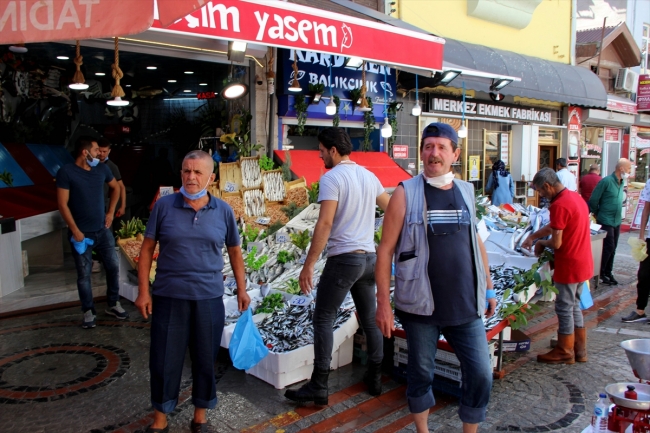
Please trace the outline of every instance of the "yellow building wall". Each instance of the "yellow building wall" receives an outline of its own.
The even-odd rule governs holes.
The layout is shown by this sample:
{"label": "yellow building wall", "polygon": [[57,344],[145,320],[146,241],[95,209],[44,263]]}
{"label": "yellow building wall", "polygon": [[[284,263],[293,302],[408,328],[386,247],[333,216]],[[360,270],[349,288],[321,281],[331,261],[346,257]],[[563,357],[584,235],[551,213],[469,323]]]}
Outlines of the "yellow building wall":
{"label": "yellow building wall", "polygon": [[530,23],[521,29],[468,15],[469,2],[475,6],[477,0],[400,0],[397,4],[397,11],[399,18],[438,36],[515,52],[567,64],[571,64],[571,30],[572,4],[571,0],[542,0],[535,6],[536,1],[522,0],[499,1],[491,0],[478,0],[482,9],[488,9],[488,15],[492,14],[495,20],[503,20],[507,16],[513,16],[513,21],[524,22],[527,14],[516,11],[511,14],[502,5],[522,2],[522,7],[532,9]]}

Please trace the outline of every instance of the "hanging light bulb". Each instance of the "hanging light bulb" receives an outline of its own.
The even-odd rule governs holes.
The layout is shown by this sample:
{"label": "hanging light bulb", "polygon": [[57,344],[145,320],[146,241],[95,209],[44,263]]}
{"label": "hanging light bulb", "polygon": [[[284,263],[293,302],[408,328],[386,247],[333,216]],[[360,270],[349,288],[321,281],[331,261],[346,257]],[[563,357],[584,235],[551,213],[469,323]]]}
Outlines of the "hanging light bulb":
{"label": "hanging light bulb", "polygon": [[457,134],[459,138],[466,138],[467,136],[467,129],[465,125],[466,124],[462,124],[459,129],[458,128]]}
{"label": "hanging light bulb", "polygon": [[75,90],[83,90],[88,89],[89,85],[85,83],[85,79],[82,72],[80,68],[83,63],[83,58],[80,53],[80,42],[78,39],[76,42],[76,55],[74,59],[74,62],[76,66],[76,70],[71,83],[68,88]]}
{"label": "hanging light bulb", "polygon": [[297,64],[297,57],[294,49],[294,62],[292,67],[294,72],[294,77],[292,81],[291,85],[288,90],[292,92],[302,92],[302,89],[299,82],[298,78],[299,72]]}
{"label": "hanging light bulb", "polygon": [[107,101],[107,105],[112,106],[124,106],[129,105],[129,102],[121,99],[125,96],[125,94],[120,84],[120,81],[123,76],[123,72],[121,70],[119,66],[119,42],[118,37],[114,37],[114,63],[111,68],[112,68],[112,75],[115,80],[115,84],[111,92],[112,100]]}
{"label": "hanging light bulb", "polygon": [[384,119],[384,123],[381,128],[381,136],[385,138],[391,137],[392,135],[392,128],[390,124],[389,123],[387,115]]}
{"label": "hanging light bulb", "polygon": [[416,81],[416,101],[415,105],[412,109],[411,115],[415,116],[420,116],[422,111],[421,112],[421,107],[419,103],[418,88],[418,76],[417,74],[415,75]]}
{"label": "hanging light bulb", "polygon": [[129,105],[129,101],[123,100],[118,96],[117,96],[112,99],[107,101],[107,105],[112,106],[125,106]]}
{"label": "hanging light bulb", "polygon": [[332,69],[331,60],[330,58],[329,71],[329,78],[330,96],[330,100],[328,104],[326,106],[326,114],[329,115],[335,115],[336,113],[336,105],[334,102],[333,94],[332,89]]}
{"label": "hanging light bulb", "polygon": [[365,64],[366,64],[365,59],[362,63],[362,77],[361,98],[361,102],[360,102],[358,110],[361,112],[368,112],[372,110],[369,105],[366,98],[367,86],[366,88],[365,69],[366,69]]}

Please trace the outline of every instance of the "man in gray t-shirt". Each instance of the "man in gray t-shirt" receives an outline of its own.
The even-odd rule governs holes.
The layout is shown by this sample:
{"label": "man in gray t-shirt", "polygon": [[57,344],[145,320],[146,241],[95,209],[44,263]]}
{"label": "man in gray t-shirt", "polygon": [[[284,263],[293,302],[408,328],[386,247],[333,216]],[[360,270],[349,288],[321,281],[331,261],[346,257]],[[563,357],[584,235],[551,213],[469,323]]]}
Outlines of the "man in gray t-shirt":
{"label": "man in gray t-shirt", "polygon": [[376,259],[374,239],[375,206],[385,209],[388,205],[389,197],[374,174],[350,160],[352,145],[348,134],[342,128],[326,128],[318,135],[320,155],[325,165],[331,171],[322,176],[320,183],[319,201],[321,208],[309,251],[299,278],[302,293],[309,294],[313,288],[314,265],[327,244],[328,248],[328,259],[319,282],[314,315],[314,369],[310,381],[298,389],[287,390],[284,397],[297,402],[313,402],[319,405],[328,405],[328,391],[327,384],[333,344],[333,325],[339,308],[349,291],[352,296],[367,340],[368,354],[368,370],[363,378],[371,395],[379,395],[381,391],[381,365],[383,357],[383,338],[376,324],[375,282],[374,271]]}

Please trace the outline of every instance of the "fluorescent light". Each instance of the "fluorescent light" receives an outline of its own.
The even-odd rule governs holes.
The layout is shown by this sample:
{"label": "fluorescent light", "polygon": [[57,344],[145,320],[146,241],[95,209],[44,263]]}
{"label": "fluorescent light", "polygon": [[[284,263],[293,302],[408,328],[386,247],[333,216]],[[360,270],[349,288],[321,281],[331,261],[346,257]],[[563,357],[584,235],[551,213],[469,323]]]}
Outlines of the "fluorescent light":
{"label": "fluorescent light", "polygon": [[186,93],[190,93],[192,91],[190,90],[185,90],[182,92]]}
{"label": "fluorescent light", "polygon": [[69,57],[68,56],[64,56],[63,55],[55,57],[60,60],[69,60]]}
{"label": "fluorescent light", "polygon": [[18,44],[14,45],[11,45],[9,48],[10,51],[16,53],[21,53],[19,54],[27,53],[28,51],[24,44]]}
{"label": "fluorescent light", "polygon": [[363,61],[363,59],[359,57],[350,57],[344,63],[346,67],[357,68],[358,68],[362,65]]}
{"label": "fluorescent light", "polygon": [[186,71],[183,73],[190,75],[194,73],[193,71]]}
{"label": "fluorescent light", "polygon": [[206,86],[209,84],[207,83],[201,83],[198,85],[202,86]]}
{"label": "fluorescent light", "polygon": [[176,80],[168,80],[168,83],[175,83],[178,81]]}
{"label": "fluorescent light", "polygon": [[95,75],[98,76],[105,76],[106,74],[102,72],[96,72]]}
{"label": "fluorescent light", "polygon": [[233,41],[231,47],[231,51],[245,52],[247,47],[247,43],[246,42],[238,41]]}
{"label": "fluorescent light", "polygon": [[155,70],[158,68],[155,66],[147,66],[146,69],[151,70]]}

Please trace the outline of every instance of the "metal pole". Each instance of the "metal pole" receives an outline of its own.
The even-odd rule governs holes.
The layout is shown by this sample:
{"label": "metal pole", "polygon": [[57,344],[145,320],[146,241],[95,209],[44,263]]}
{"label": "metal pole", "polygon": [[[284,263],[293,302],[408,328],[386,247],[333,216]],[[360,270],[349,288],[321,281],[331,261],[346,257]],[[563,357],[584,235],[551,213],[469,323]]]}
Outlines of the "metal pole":
{"label": "metal pole", "polygon": [[599,76],[599,70],[603,45],[603,41],[605,36],[605,32],[606,24],[607,17],[605,17],[603,21],[603,25],[601,35],[597,64],[596,71],[596,75]]}

